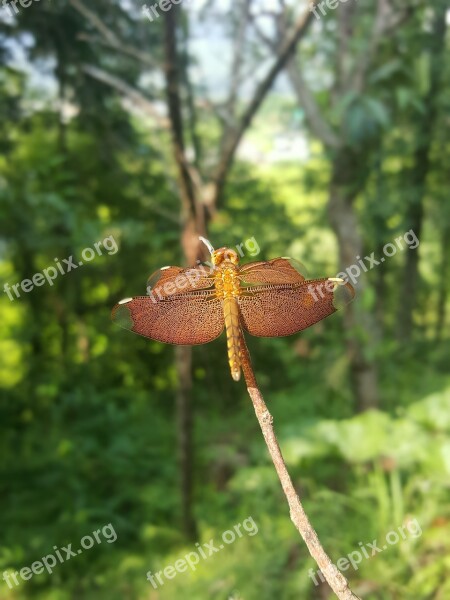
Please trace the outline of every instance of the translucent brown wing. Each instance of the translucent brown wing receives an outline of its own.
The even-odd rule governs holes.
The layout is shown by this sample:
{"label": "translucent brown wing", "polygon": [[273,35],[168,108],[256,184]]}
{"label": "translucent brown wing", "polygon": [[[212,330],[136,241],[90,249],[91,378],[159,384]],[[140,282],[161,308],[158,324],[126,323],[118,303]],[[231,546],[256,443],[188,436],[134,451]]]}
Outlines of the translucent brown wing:
{"label": "translucent brown wing", "polygon": [[147,293],[151,296],[159,299],[168,296],[182,294],[193,290],[209,288],[213,286],[214,282],[211,276],[211,270],[206,267],[187,268],[185,269],[175,266],[167,266],[156,271],[147,279]]}
{"label": "translucent brown wing", "polygon": [[260,261],[244,265],[240,270],[240,278],[243,283],[277,284],[292,283],[302,283],[305,279],[303,273],[305,273],[305,269],[303,265],[293,259],[283,257],[273,259],[269,261]]}
{"label": "translucent brown wing", "polygon": [[331,279],[319,279],[305,281],[299,284],[266,285],[255,287],[248,287],[238,299],[241,315],[242,327],[252,335],[262,337],[277,337],[290,335],[298,332],[329,316],[350,302],[354,296],[354,288],[349,284],[339,284]]}
{"label": "translucent brown wing", "polygon": [[172,295],[161,300],[148,296],[140,296],[123,300],[114,306],[112,313],[112,319],[117,325],[143,336],[166,343],[185,345],[193,345],[207,343],[219,336],[225,326],[221,301],[214,297],[214,291],[206,290],[187,294]]}

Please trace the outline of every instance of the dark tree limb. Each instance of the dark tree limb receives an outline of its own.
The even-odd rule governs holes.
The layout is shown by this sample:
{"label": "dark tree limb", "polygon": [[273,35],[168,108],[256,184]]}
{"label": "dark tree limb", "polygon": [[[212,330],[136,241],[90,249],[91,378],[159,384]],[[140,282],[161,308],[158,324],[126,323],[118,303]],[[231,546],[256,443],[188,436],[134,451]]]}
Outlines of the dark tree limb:
{"label": "dark tree limb", "polygon": [[177,18],[180,7],[176,6],[164,15],[164,52],[165,58],[164,71],[166,86],[166,96],[169,115],[173,151],[178,173],[181,200],[183,209],[184,232],[184,240],[183,244],[188,265],[194,265],[200,254],[200,248],[199,235],[206,236],[206,225],[207,217],[204,204],[199,199],[195,187],[196,180],[201,186],[201,179],[200,175],[187,159],[185,149],[183,117],[180,92],[179,56],[177,36]]}
{"label": "dark tree limb", "polygon": [[[164,17],[164,53],[165,59],[164,70],[167,102],[172,142],[173,154],[178,174],[179,187],[182,209],[182,233],[181,238],[185,265],[193,266],[201,256],[199,235],[206,236],[206,217],[205,206],[198,195],[195,183],[196,168],[186,159],[183,116],[180,94],[181,75],[179,71],[180,59],[177,36],[177,19],[180,7],[174,6]],[[192,384],[192,348],[187,346],[175,348],[175,358],[178,377],[177,402],[177,431],[181,484],[182,522],[185,535],[192,540],[198,538],[197,529],[192,507],[193,487],[193,448],[192,435],[193,425],[191,392]],[[199,173],[196,181],[201,181]],[[185,72],[185,79],[189,75]]]}

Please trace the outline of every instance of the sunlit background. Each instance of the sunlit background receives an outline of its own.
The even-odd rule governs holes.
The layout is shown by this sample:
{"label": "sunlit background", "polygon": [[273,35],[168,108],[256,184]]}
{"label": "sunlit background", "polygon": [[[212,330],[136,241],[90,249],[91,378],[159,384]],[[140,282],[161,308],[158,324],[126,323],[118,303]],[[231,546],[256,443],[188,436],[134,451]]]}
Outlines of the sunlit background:
{"label": "sunlit background", "polygon": [[[364,600],[445,600],[450,597],[450,298],[450,120],[449,1],[331,0],[310,12],[308,3],[287,0],[169,1],[5,0],[0,10],[0,339],[1,483],[0,538],[0,599],[70,600],[324,600],[333,597],[289,518],[289,511],[244,385],[230,379],[224,335],[208,345],[178,349],[122,331],[110,322],[110,309],[121,298],[145,294],[148,276],[163,265],[192,265],[209,257],[196,241],[206,235],[215,247],[242,245],[242,263],[288,255],[305,264],[310,278],[350,273],[358,293],[352,306],[299,334],[288,338],[247,338],[258,382],[271,412],[289,472],[319,537],[334,562],[360,551],[357,567],[340,562],[353,590]],[[241,536],[195,565],[152,585],[146,573],[158,573],[242,523]],[[49,570],[31,565],[71,544],[76,553]],[[361,550],[376,542],[381,551],[367,558]]]}

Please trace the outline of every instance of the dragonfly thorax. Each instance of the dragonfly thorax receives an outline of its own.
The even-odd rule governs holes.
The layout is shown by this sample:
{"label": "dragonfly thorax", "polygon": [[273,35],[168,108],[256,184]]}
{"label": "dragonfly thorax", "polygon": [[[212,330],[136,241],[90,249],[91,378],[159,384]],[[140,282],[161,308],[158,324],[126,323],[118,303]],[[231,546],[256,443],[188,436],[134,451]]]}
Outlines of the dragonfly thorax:
{"label": "dragonfly thorax", "polygon": [[232,264],[223,263],[216,271],[214,278],[215,289],[217,297],[221,299],[228,298],[233,298],[241,295],[240,280],[238,273],[238,268]]}

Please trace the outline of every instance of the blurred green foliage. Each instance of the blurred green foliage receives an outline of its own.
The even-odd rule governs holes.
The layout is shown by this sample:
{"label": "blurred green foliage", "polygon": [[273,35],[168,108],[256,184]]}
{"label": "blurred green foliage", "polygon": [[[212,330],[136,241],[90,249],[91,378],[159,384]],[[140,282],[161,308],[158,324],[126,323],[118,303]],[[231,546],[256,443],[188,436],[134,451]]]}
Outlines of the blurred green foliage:
{"label": "blurred green foliage", "polygon": [[[193,376],[195,467],[194,510],[203,544],[251,516],[258,526],[258,535],[244,537],[155,590],[146,579],[147,571],[158,572],[197,548],[181,536],[174,397],[177,383],[172,348],[111,327],[109,310],[120,297],[144,294],[147,276],[162,265],[180,263],[179,199],[166,178],[168,137],[159,138],[100,84],[83,80],[76,68],[88,51],[71,34],[74,18],[64,1],[59,8],[52,7],[47,39],[36,34],[45,15],[35,7],[23,12],[15,35],[31,31],[39,41],[30,54],[37,60],[48,54],[64,56],[79,111],[67,122],[33,89],[28,72],[11,66],[5,53],[0,71],[1,148],[0,165],[0,283],[15,284],[72,255],[79,261],[83,249],[112,235],[120,248],[117,253],[105,253],[82,267],[11,301],[5,293],[0,298],[0,393],[1,451],[0,572],[15,572],[70,542],[76,549],[82,537],[111,522],[118,536],[114,544],[103,543],[12,589],[0,580],[1,599],[100,600],[130,599],[261,600],[328,597],[324,586],[315,587],[307,571],[317,569],[290,522],[287,507],[243,385],[229,378],[224,338],[194,349]],[[448,141],[439,130],[433,143],[433,164],[420,252],[420,300],[412,342],[402,346],[394,337],[404,253],[399,253],[382,266],[386,284],[382,307],[383,335],[380,340],[366,339],[366,351],[376,360],[380,373],[381,402],[378,409],[357,415],[349,382],[345,337],[357,334],[345,330],[339,314],[292,339],[249,339],[249,347],[260,384],[271,410],[289,470],[324,546],[335,561],[416,518],[423,534],[408,537],[345,573],[354,588],[367,600],[450,598],[450,389],[448,328],[435,332],[443,250],[438,232],[448,230]],[[210,228],[212,244],[233,246],[254,236],[261,250],[257,260],[290,254],[308,266],[309,276],[336,275],[338,250],[326,214],[329,161],[314,142],[310,156],[302,165],[292,161],[263,166],[237,161],[226,189],[225,200]],[[409,124],[428,108],[423,102],[421,78],[411,78],[411,64],[426,76],[426,69],[412,59],[421,40],[411,42],[414,27],[405,31],[405,56],[387,56],[383,67],[371,73],[371,87],[367,94],[348,98],[332,118],[342,124],[357,148],[380,136],[383,141],[357,206],[368,252],[404,232],[405,187],[404,152],[410,142]],[[275,95],[268,100],[250,135],[266,140],[271,116],[277,125],[290,123],[295,106]],[[125,34],[132,36],[129,20],[122,21],[101,2],[107,19],[118,19]],[[383,103],[378,94],[396,80],[395,98]],[[141,41],[160,48],[157,27]],[[356,301],[375,311],[377,300],[373,294]],[[443,111],[450,103],[447,88],[441,99]],[[376,287],[377,271],[367,273],[367,280]],[[138,76],[117,61],[125,77]]]}

